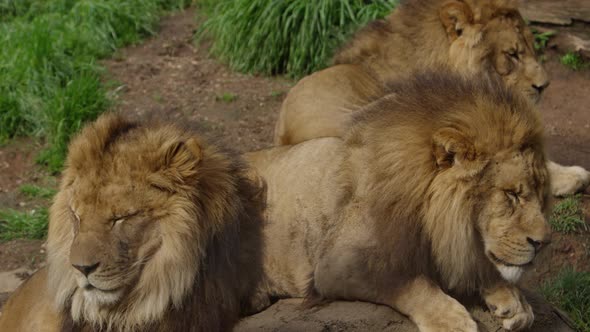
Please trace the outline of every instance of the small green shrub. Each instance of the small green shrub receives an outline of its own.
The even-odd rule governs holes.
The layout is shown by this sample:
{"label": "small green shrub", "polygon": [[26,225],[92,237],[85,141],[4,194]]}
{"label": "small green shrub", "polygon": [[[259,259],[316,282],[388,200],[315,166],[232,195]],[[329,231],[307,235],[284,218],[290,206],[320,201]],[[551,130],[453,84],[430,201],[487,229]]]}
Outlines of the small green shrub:
{"label": "small green shrub", "polygon": [[565,198],[555,205],[551,215],[549,221],[553,229],[559,232],[566,233],[571,233],[583,230],[588,230],[588,226],[585,221],[584,214],[582,210],[581,203],[582,198],[580,194],[571,196]]}
{"label": "small green shrub", "polygon": [[547,44],[551,37],[552,37],[557,34],[553,31],[551,31],[541,32],[533,28],[532,31],[534,35],[534,49],[538,51],[541,51],[546,48]]}
{"label": "small green shrub", "polygon": [[216,96],[216,100],[218,101],[222,101],[228,103],[235,101],[238,97],[239,96],[233,93],[226,92],[221,95]]}
{"label": "small green shrub", "polygon": [[571,268],[566,268],[555,278],[543,284],[541,291],[548,301],[566,311],[575,324],[578,331],[585,332],[590,332],[590,272],[576,271]]}
{"label": "small green shrub", "polygon": [[586,63],[585,62],[581,55],[578,54],[578,53],[570,52],[562,56],[560,60],[562,64],[571,69],[575,71],[580,70],[586,68],[588,68],[588,64]]}
{"label": "small green shrub", "polygon": [[206,6],[213,7],[206,11],[209,16],[196,35],[200,38],[206,35],[213,37],[211,52],[229,65],[234,70],[251,73],[261,73],[269,75],[284,73],[292,77],[299,77],[322,68],[326,65],[333,52],[349,35],[368,22],[387,15],[396,4],[398,0],[376,0],[368,2],[363,0],[343,0],[339,1],[327,0],[295,0],[281,1],[259,0],[220,0],[216,6],[207,2]]}
{"label": "small green shrub", "polygon": [[30,198],[35,198],[50,199],[55,195],[57,191],[55,189],[40,187],[35,185],[29,184],[25,184],[21,186],[20,185],[19,190],[20,192]]}
{"label": "small green shrub", "polygon": [[5,210],[0,210],[0,240],[10,240],[18,238],[37,239],[42,239],[47,235],[48,217],[48,212],[46,208],[42,208],[37,210],[32,210],[28,212],[21,212],[9,209]]}

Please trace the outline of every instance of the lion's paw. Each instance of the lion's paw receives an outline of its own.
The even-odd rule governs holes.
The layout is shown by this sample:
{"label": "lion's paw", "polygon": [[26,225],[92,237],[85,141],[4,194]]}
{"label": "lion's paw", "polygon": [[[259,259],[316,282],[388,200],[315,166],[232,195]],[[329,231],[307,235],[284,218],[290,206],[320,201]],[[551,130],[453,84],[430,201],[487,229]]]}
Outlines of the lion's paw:
{"label": "lion's paw", "polygon": [[457,303],[458,304],[451,307],[444,308],[440,314],[435,314],[424,321],[418,323],[418,325],[420,332],[436,332],[441,331],[464,332],[478,332],[478,326],[469,313],[463,306]]}
{"label": "lion's paw", "polygon": [[532,308],[516,288],[505,287],[488,294],[485,298],[487,306],[494,316],[500,318],[502,321],[503,328],[510,331],[519,331],[530,327],[534,320],[534,316]]}
{"label": "lion's paw", "polygon": [[551,175],[551,191],[554,196],[563,196],[583,191],[590,185],[590,173],[583,168],[578,166],[573,166],[567,167],[553,163],[549,168]]}

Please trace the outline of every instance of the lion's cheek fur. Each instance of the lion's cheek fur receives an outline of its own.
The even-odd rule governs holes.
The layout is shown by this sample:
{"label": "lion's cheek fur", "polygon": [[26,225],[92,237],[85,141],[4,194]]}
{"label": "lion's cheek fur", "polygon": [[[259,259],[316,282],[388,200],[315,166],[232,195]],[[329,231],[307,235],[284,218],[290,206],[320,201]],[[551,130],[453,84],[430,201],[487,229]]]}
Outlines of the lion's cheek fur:
{"label": "lion's cheek fur", "polygon": [[476,231],[473,216],[473,211],[476,202],[473,196],[473,190],[456,179],[450,179],[443,174],[435,177],[427,195],[428,199],[424,206],[424,227],[431,243],[432,256],[436,265],[445,288],[462,292],[473,292],[482,281],[478,279],[482,256],[485,256]]}
{"label": "lion's cheek fur", "polygon": [[69,219],[67,203],[65,195],[62,187],[62,191],[56,196],[55,201],[50,210],[50,219],[47,244],[48,260],[48,288],[49,292],[55,292],[54,299],[55,306],[58,311],[62,311],[65,307],[77,288],[77,283],[75,273],[69,261],[70,247],[73,241],[74,236],[72,228],[72,223]]}

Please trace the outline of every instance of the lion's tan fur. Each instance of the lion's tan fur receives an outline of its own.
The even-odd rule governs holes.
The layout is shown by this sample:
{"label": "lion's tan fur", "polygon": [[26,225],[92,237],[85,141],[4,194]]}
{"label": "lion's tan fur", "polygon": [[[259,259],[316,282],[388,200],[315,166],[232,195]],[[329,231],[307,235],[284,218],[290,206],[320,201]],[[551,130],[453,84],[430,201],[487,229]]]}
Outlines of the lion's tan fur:
{"label": "lion's tan fur", "polygon": [[[401,3],[399,8],[395,10],[385,19],[375,21],[359,31],[350,42],[341,48],[335,55],[333,60],[334,64],[360,64],[376,75],[384,82],[420,67],[445,66],[467,73],[474,73],[484,70],[486,52],[491,52],[491,49],[482,49],[480,53],[461,52],[471,48],[453,47],[453,41],[441,22],[440,9],[449,0],[409,0]],[[522,20],[513,1],[499,0],[469,0],[463,1],[472,10],[468,18],[474,24],[485,25],[491,20],[500,15],[514,15],[515,20]],[[462,32],[474,34],[465,38],[465,43],[477,44],[483,42],[480,30],[473,30],[467,29]],[[532,35],[527,29],[521,32],[528,43],[532,44]]]}
{"label": "lion's tan fur", "polygon": [[[542,141],[542,126],[535,111],[528,101],[508,90],[498,80],[481,77],[468,80],[448,73],[420,75],[416,78],[388,87],[395,92],[375,101],[354,116],[352,128],[344,140],[337,138],[321,138],[290,146],[251,153],[246,156],[268,183],[268,222],[265,231],[269,257],[265,260],[265,271],[273,286],[264,290],[274,296],[305,296],[311,294],[324,298],[362,300],[387,304],[417,319],[430,316],[419,308],[407,308],[395,300],[412,280],[426,278],[446,292],[456,295],[476,295],[484,289],[508,282],[491,257],[490,252],[507,262],[523,265],[535,256],[526,237],[546,242],[549,230],[542,211],[547,205],[548,180]],[[526,199],[521,208],[513,208],[506,195],[515,186]],[[440,295],[440,303],[451,303],[447,297]],[[439,292],[436,287],[426,293]],[[311,288],[305,286],[311,278]],[[417,284],[431,285],[429,281]]]}
{"label": "lion's tan fur", "polygon": [[[333,66],[304,78],[289,92],[282,106],[275,130],[275,145],[288,145],[319,137],[343,136],[353,112],[383,93],[383,83],[407,77],[417,70],[428,68],[449,68],[464,73],[486,73],[500,76],[509,85],[535,100],[539,99],[539,93],[533,86],[544,88],[548,83],[547,75],[535,58],[532,35],[518,11],[509,1],[497,0],[492,1],[484,0],[409,0],[400,4],[386,19],[373,22],[359,32],[336,54]],[[520,59],[516,62],[507,55],[507,51],[515,47]],[[458,7],[466,11],[465,15],[456,12]]]}
{"label": "lion's tan fur", "polygon": [[41,332],[54,332],[69,331],[66,327],[68,326],[67,315],[62,315],[54,308],[52,299],[47,288],[47,269],[44,267],[37,272],[32,276],[18,288],[14,292],[2,308],[3,313],[0,316],[0,331],[26,332],[30,331]]}
{"label": "lion's tan fur", "polygon": [[[83,130],[71,143],[60,189],[51,208],[47,248],[48,254],[48,268],[46,286],[56,312],[63,312],[76,326],[118,331],[228,331],[237,320],[241,305],[254,285],[260,251],[258,237],[261,206],[260,188],[249,180],[247,172],[239,160],[205,142],[190,132],[170,125],[161,126],[139,125],[112,114],[106,114]],[[101,260],[98,270],[87,278],[105,285],[123,285],[120,298],[114,303],[97,303],[110,294],[89,297],[79,285],[82,274],[71,266],[85,259]],[[139,217],[131,216],[119,226],[101,227],[110,221],[105,216],[122,214],[133,209]],[[99,239],[94,248],[89,241]]]}

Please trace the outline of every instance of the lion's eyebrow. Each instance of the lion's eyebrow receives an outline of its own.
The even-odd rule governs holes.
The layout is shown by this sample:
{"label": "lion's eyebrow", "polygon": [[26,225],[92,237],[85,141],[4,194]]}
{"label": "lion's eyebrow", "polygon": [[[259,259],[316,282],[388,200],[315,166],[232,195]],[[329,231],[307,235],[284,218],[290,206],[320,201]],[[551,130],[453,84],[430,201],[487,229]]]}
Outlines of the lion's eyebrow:
{"label": "lion's eyebrow", "polygon": [[122,213],[115,213],[110,219],[110,220],[114,220],[128,218],[134,217],[142,212],[141,210],[132,210]]}

